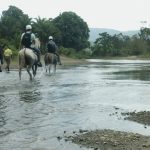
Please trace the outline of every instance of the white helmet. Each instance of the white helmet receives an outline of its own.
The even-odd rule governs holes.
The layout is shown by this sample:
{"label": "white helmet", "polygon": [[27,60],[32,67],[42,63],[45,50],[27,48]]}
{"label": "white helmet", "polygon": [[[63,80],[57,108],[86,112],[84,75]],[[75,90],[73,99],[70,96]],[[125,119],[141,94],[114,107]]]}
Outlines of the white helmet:
{"label": "white helmet", "polygon": [[31,30],[32,28],[32,26],[30,25],[26,25],[26,30]]}
{"label": "white helmet", "polygon": [[53,37],[51,36],[49,36],[49,40],[53,40]]}

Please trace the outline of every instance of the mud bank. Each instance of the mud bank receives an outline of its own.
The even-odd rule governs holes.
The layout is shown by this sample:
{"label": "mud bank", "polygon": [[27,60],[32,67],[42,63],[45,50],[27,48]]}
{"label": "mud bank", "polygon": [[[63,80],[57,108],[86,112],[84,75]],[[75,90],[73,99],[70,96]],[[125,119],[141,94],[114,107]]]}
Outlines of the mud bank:
{"label": "mud bank", "polygon": [[[61,56],[62,67],[63,66],[75,65],[89,63],[84,59],[75,59],[63,56]],[[10,65],[10,69],[18,69],[19,67],[18,57],[16,57],[12,59]],[[43,67],[45,65],[44,62],[44,56],[43,57],[42,55],[41,60]],[[6,66],[5,60],[3,65],[2,66],[3,71],[4,70]]]}
{"label": "mud bank", "polygon": [[[126,132],[116,131],[107,129],[105,130],[86,131],[83,131],[81,130],[77,133],[74,132],[74,135],[69,136],[65,136],[66,139],[80,145],[88,148],[92,148],[95,150],[149,150],[150,148],[150,136],[145,136],[140,134],[128,132]],[[125,120],[128,120],[137,122],[142,124],[146,126],[146,125],[150,125],[150,112],[148,111],[144,111],[140,112],[135,112],[121,113],[121,115],[123,115]]]}
{"label": "mud bank", "polygon": [[125,132],[116,131],[112,130],[96,130],[94,131],[88,131],[84,133],[78,133],[73,136],[66,136],[65,138],[68,140],[72,141],[72,142],[88,148],[92,148],[95,150],[149,150],[150,148],[150,138],[149,136],[145,136],[138,134],[131,133]]}
{"label": "mud bank", "polygon": [[125,118],[123,118],[131,121],[133,121],[146,125],[150,125],[150,112],[148,111],[143,111],[139,112],[135,112],[123,113],[121,114],[125,116]]}

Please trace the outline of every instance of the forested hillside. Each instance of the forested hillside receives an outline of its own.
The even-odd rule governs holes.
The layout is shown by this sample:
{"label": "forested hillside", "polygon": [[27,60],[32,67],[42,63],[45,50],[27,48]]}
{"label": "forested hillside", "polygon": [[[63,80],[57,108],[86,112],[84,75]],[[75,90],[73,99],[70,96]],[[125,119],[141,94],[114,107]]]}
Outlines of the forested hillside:
{"label": "forested hillside", "polygon": [[115,29],[101,28],[89,28],[90,30],[89,36],[89,40],[90,42],[94,42],[99,36],[100,33],[106,32],[110,35],[113,35],[122,33],[124,35],[130,36],[130,37],[134,35],[139,33],[139,30],[124,31],[114,30]]}

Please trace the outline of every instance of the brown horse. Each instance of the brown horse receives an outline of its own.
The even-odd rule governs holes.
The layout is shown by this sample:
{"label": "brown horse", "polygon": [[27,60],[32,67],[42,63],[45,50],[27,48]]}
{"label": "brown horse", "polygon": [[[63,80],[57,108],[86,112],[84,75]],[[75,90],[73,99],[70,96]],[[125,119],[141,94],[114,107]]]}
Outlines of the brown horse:
{"label": "brown horse", "polygon": [[53,65],[54,69],[54,73],[56,73],[56,69],[57,61],[58,58],[57,58],[56,54],[50,53],[46,53],[44,57],[44,59],[46,71],[47,73],[47,66],[49,70],[49,75],[50,73],[51,68]]}
{"label": "brown horse", "polygon": [[[34,51],[28,48],[24,48],[20,50],[19,53],[19,76],[21,81],[21,72],[22,68],[26,68],[27,71],[30,77],[30,79],[31,81],[36,74],[37,68],[37,62],[38,58],[37,60],[37,55],[33,52]],[[32,67],[32,75],[30,71],[31,70]]]}

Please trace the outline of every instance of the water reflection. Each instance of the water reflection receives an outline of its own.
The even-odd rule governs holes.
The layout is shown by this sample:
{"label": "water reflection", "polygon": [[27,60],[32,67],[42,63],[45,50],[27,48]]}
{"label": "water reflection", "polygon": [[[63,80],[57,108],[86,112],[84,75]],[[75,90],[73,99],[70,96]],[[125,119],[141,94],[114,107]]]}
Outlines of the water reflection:
{"label": "water reflection", "polygon": [[19,90],[19,94],[20,100],[21,101],[32,103],[36,102],[42,99],[40,90],[41,84],[40,86],[40,81],[38,80],[34,80],[31,82],[26,82],[24,83],[23,81],[22,86]]}
{"label": "water reflection", "polygon": [[4,126],[6,123],[6,122],[5,109],[4,111],[5,108],[4,95],[0,95],[0,128]]}
{"label": "water reflection", "polygon": [[42,99],[41,96],[41,95],[40,91],[36,90],[32,91],[20,91],[19,93],[20,101],[22,101],[32,103],[36,102]]}
{"label": "water reflection", "polygon": [[131,70],[127,71],[113,72],[114,76],[115,74],[114,79],[122,80],[126,80],[128,79],[132,80],[136,80],[149,81],[150,79],[150,70],[146,70],[140,69],[142,70]]}

